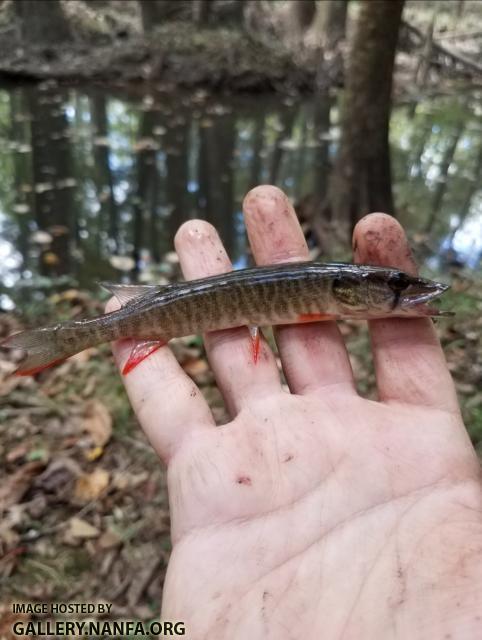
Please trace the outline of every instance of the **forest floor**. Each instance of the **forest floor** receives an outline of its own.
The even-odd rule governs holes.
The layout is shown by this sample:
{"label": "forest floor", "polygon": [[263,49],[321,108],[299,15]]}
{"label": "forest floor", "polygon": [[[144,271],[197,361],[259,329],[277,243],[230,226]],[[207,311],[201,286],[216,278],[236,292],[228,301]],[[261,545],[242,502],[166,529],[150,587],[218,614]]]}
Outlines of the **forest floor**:
{"label": "forest floor", "polygon": [[[112,603],[111,618],[158,619],[162,584],[170,551],[169,520],[165,472],[134,418],[107,345],[85,351],[57,367],[29,379],[11,376],[16,367],[12,355],[0,350],[0,606],[0,637],[10,637],[10,602],[84,601]],[[0,76],[15,81],[28,79],[95,80],[113,83],[161,81],[178,85],[238,91],[282,91],[305,90],[313,85],[314,68],[300,69],[286,49],[249,40],[243,32],[225,28],[200,30],[186,23],[161,27],[147,40],[128,19],[113,18],[107,26],[88,26],[93,14],[86,12],[78,21],[79,36],[63,48],[20,45],[17,30],[7,14],[8,3],[0,4],[0,41],[2,45]],[[482,281],[479,275],[452,273],[452,289],[444,295],[444,307],[456,311],[456,317],[439,321],[437,327],[457,388],[465,420],[474,444],[482,451],[482,338]],[[182,366],[206,396],[219,425],[228,418],[199,338],[177,339],[172,346]],[[83,291],[71,290],[48,297],[48,308],[40,318],[24,309],[23,322],[38,326],[54,319],[101,314],[104,302]],[[361,395],[375,398],[375,381],[366,326],[362,323],[346,322],[340,326],[347,340]],[[18,315],[0,312],[0,338],[22,328]],[[417,25],[422,31],[431,16]]]}
{"label": "forest floor", "polygon": [[[148,444],[131,411],[120,378],[116,372],[108,344],[82,353],[32,379],[12,376],[15,365],[10,353],[0,352],[0,425],[4,425],[0,442],[0,511],[3,515],[0,526],[0,602],[4,602],[4,628],[0,623],[0,637],[9,627],[8,603],[12,601],[40,602],[77,600],[112,603],[111,617],[150,620],[158,616],[162,584],[170,549],[168,504],[164,469]],[[482,339],[482,283],[481,276],[452,273],[452,289],[444,295],[444,308],[456,310],[455,317],[439,321],[437,326],[461,402],[464,417],[474,443],[482,453]],[[199,337],[175,340],[172,346],[183,368],[207,397],[217,422],[223,424],[228,418]],[[361,395],[375,398],[375,381],[365,323],[345,322],[340,325],[346,339]],[[104,302],[82,291],[72,290],[50,296],[45,317],[29,320],[35,326],[53,318],[78,317],[102,312]],[[21,327],[17,315],[0,314],[0,338]]]}
{"label": "forest floor", "polygon": [[[13,13],[11,2],[0,3],[0,40],[2,51],[0,62],[0,80],[6,82],[56,80],[67,83],[91,81],[120,85],[137,83],[187,88],[201,87],[213,91],[302,93],[314,91],[317,77],[326,85],[339,86],[343,83],[342,59],[347,45],[341,45],[342,56],[329,51],[324,60],[321,52],[307,35],[308,45],[283,36],[268,27],[258,33],[235,24],[200,27],[192,23],[188,17],[156,26],[149,35],[142,32],[138,2],[129,1],[98,4],[94,7],[83,2],[66,2],[63,7],[74,35],[68,42],[37,44],[22,40],[18,21]],[[482,68],[475,61],[480,60],[481,42],[478,30],[482,9],[480,3],[466,2],[465,13],[458,18],[454,13],[454,3],[440,2],[435,3],[410,1],[406,6],[404,18],[415,29],[415,33],[404,24],[400,38],[400,53],[397,57],[395,84],[399,90],[410,90],[421,81],[424,88],[438,85],[447,78],[472,78],[479,82],[482,77]],[[434,50],[427,74],[422,70],[426,35],[436,13],[437,17],[434,40],[468,61],[468,66]],[[350,3],[350,14],[356,13],[358,7]],[[348,30],[352,30],[354,21],[350,20]]]}
{"label": "forest floor", "polygon": [[158,26],[149,34],[142,33],[138,11],[133,11],[132,3],[111,3],[108,9],[92,11],[82,2],[67,3],[69,22],[74,28],[74,36],[71,41],[58,44],[35,44],[22,41],[18,22],[13,17],[8,2],[0,6],[0,40],[2,47],[0,66],[0,77],[7,81],[31,80],[38,81],[53,79],[69,83],[91,81],[107,82],[111,85],[131,83],[159,83],[163,85],[190,88],[201,86],[205,89],[239,92],[302,92],[312,87],[316,68],[313,64],[302,67],[294,62],[292,53],[275,38],[260,39],[252,38],[244,29],[233,26],[200,27],[187,20],[172,21]]}

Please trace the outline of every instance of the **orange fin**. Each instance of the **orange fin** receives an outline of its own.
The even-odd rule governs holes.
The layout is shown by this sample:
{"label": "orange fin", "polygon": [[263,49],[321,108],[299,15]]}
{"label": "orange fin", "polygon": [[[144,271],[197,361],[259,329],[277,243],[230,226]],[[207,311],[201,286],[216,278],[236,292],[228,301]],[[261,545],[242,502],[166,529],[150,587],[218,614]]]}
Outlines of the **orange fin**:
{"label": "orange fin", "polygon": [[64,362],[67,358],[61,358],[54,360],[49,363],[45,364],[29,369],[23,370],[20,368],[14,372],[14,375],[19,376],[32,376],[44,370]]}
{"label": "orange fin", "polygon": [[260,346],[260,331],[258,326],[249,326],[250,335],[251,341],[252,353],[254,364],[256,364],[258,360],[259,356]]}
{"label": "orange fin", "polygon": [[150,355],[166,344],[165,342],[159,341],[143,341],[135,344],[130,353],[129,357],[122,370],[122,374],[125,375],[131,371],[139,364]]}
{"label": "orange fin", "polygon": [[336,318],[336,316],[332,314],[316,313],[309,313],[305,314],[298,315],[297,323],[309,323],[322,321],[331,320]]}

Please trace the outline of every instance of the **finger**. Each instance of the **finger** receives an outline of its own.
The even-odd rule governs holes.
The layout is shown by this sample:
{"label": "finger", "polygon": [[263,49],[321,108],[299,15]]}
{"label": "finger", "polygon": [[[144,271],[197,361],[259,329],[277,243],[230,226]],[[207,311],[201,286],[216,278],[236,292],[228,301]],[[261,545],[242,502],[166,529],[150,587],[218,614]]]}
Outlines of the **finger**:
{"label": "finger", "polygon": [[[393,318],[374,320],[369,323],[380,401],[393,401],[432,406],[458,411],[458,406],[454,386],[432,321],[428,318],[412,319]],[[354,257],[356,262],[397,267],[412,275],[417,275],[417,269],[405,234],[400,224],[391,216],[381,213],[375,213],[366,216],[355,226],[353,237]]]}
{"label": "finger", "polygon": [[[143,429],[152,445],[160,457],[168,461],[184,437],[193,430],[214,426],[214,421],[210,410],[200,391],[188,376],[183,371],[169,347],[165,346],[152,354],[122,378],[132,406]],[[115,361],[121,372],[136,340],[118,340],[112,345]],[[114,298],[107,303],[106,311],[111,312],[119,307],[118,301]]]}
{"label": "finger", "polygon": [[[335,321],[301,325],[289,325],[277,327],[276,336],[284,371],[291,390],[296,393],[318,393],[320,389],[335,385],[339,385],[355,390],[353,375],[347,352],[341,335]],[[285,262],[309,260],[309,251],[302,231],[294,210],[286,195],[276,187],[267,185],[257,187],[248,193],[243,204],[246,226],[255,261],[260,265]]]}
{"label": "finger", "polygon": [[[230,413],[234,415],[248,402],[254,397],[264,397],[268,394],[282,391],[280,379],[273,354],[263,339],[261,343],[258,361],[253,360],[250,335],[246,327],[236,329],[211,332],[204,336],[206,351],[218,384]],[[185,277],[191,279],[213,275],[230,271],[232,266],[215,228],[210,224],[201,220],[192,220],[181,226],[175,237],[175,245]]]}

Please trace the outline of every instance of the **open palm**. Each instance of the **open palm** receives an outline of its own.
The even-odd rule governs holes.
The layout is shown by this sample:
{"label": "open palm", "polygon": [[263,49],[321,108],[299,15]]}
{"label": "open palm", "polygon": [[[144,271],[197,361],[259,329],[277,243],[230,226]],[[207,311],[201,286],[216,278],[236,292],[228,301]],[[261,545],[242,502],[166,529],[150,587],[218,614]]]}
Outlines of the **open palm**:
{"label": "open palm", "polygon": [[[211,333],[204,338],[210,361],[233,421],[216,429],[208,406],[191,380],[186,376],[167,347],[155,353],[124,379],[139,420],[156,450],[168,465],[173,547],[164,591],[163,618],[186,621],[186,636],[195,640],[276,638],[333,639],[446,638],[482,638],[482,491],[479,465],[461,420],[454,389],[431,320],[374,320],[370,326],[380,402],[363,399],[357,394],[347,353],[335,322],[281,327],[277,330],[278,346],[291,394],[282,389],[273,354],[264,342],[257,365],[252,360],[247,328]],[[244,202],[246,226],[257,264],[307,259],[304,237],[288,199],[275,187],[259,187],[249,193]],[[370,214],[357,225],[354,237],[356,261],[415,270],[402,229],[395,220],[383,214]],[[177,232],[176,247],[187,279],[230,270],[230,262],[213,227],[202,221],[189,221]],[[130,345],[119,343],[113,348],[120,367],[126,359]]]}

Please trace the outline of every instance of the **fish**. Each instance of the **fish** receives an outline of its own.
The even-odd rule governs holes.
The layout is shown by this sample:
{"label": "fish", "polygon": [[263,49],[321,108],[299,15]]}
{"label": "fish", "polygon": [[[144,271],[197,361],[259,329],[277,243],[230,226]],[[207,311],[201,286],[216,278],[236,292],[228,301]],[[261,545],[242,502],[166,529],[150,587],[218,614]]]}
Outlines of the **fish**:
{"label": "fish", "polygon": [[410,318],[454,315],[427,304],[448,289],[449,285],[410,275],[396,268],[338,263],[291,262],[272,266],[258,266],[193,280],[163,285],[132,285],[101,283],[121,304],[119,309],[96,317],[69,321],[13,334],[3,342],[2,347],[20,350],[23,356],[16,371],[17,375],[33,375],[88,348],[120,339],[137,340],[121,373],[127,374],[148,356],[173,338],[242,326],[248,326],[253,361],[258,361],[260,333],[259,327],[342,319]]}

